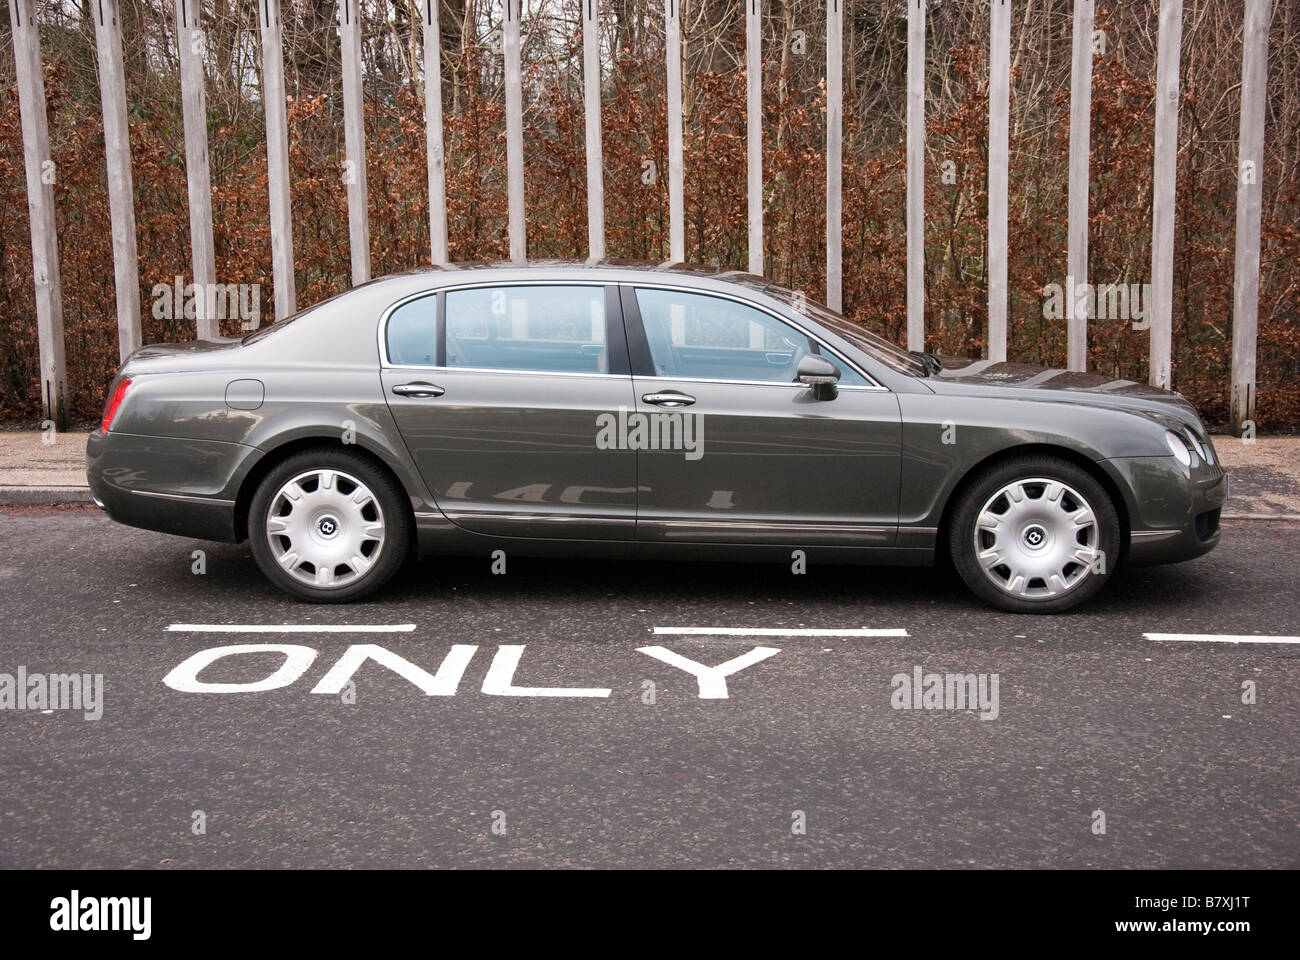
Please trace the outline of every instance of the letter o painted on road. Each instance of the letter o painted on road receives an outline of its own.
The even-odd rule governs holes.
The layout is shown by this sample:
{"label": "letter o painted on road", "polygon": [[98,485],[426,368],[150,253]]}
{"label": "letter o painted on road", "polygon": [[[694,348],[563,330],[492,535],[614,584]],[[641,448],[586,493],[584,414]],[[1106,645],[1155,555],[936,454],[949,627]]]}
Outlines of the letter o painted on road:
{"label": "letter o painted on road", "polygon": [[[217,647],[198,652],[181,663],[163,678],[163,684],[179,692],[208,693],[261,692],[289,686],[303,675],[317,657],[317,650],[308,646],[289,644],[249,644]],[[262,680],[244,683],[209,683],[198,680],[198,674],[217,660],[240,653],[281,653],[286,659],[277,670]]]}

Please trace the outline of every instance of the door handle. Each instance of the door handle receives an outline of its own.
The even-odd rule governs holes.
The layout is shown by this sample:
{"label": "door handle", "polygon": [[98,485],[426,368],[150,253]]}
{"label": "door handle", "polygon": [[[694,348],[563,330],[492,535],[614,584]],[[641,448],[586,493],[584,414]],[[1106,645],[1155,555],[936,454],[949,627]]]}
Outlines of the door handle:
{"label": "door handle", "polygon": [[412,382],[414,383],[401,384],[393,386],[392,393],[399,396],[419,398],[441,397],[446,391],[439,386],[424,382]]}
{"label": "door handle", "polygon": [[678,392],[666,392],[662,393],[650,393],[643,395],[642,399],[644,403],[661,406],[689,406],[696,402],[694,397]]}

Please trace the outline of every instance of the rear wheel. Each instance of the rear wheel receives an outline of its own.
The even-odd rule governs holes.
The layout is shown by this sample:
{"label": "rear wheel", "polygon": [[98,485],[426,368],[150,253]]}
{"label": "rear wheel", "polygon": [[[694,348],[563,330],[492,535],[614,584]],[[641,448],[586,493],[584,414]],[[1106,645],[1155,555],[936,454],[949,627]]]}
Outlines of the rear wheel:
{"label": "rear wheel", "polygon": [[345,602],[361,598],[382,586],[400,567],[410,545],[410,523],[399,485],[367,458],[350,451],[323,449],[296,453],[271,470],[257,488],[250,505],[249,527],[251,552],[265,575],[277,586],[296,597],[313,602]]}
{"label": "rear wheel", "polygon": [[1008,461],[984,471],[966,488],[956,506],[948,536],[952,561],[968,587],[984,600],[1004,610],[1022,613],[1057,613],[1075,607],[1097,593],[1108,579],[1117,556],[1121,531],[1115,508],[1103,487],[1090,474],[1065,459],[1034,456]]}

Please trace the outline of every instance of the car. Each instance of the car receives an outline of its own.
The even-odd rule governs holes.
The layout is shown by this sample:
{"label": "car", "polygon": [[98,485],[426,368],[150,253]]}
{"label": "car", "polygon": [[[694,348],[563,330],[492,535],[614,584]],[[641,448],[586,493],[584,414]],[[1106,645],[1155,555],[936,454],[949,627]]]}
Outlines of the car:
{"label": "car", "polygon": [[748,274],[687,266],[549,263],[428,268],[373,280],[239,339],[145,346],[131,354],[110,386],[102,422],[87,441],[88,479],[94,500],[117,522],[186,537],[249,544],[255,561],[272,583],[305,602],[352,602],[380,588],[409,558],[432,555],[497,558],[504,555],[930,565],[946,557],[975,595],[997,608],[1018,613],[1060,613],[1096,595],[1122,565],[1166,563],[1196,557],[1216,547],[1228,480],[1196,410],[1180,394],[1103,376],[990,361],[947,360],[902,349],[804,296]]}

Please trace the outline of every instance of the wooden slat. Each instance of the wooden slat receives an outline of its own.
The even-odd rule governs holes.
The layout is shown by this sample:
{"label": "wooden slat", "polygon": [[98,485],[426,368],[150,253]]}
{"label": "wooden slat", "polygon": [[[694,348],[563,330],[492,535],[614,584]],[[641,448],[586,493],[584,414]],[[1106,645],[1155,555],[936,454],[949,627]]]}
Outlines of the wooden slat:
{"label": "wooden slat", "polygon": [[843,65],[843,0],[827,0],[827,122],[826,145],[826,303],[832,310],[843,310],[842,287],[842,163],[843,141],[842,115],[843,97],[842,85]]}
{"label": "wooden slat", "polygon": [[584,90],[589,257],[595,261],[605,258],[603,167],[601,111],[601,75],[599,19],[599,0],[580,0],[582,7]]}
{"label": "wooden slat", "polygon": [[1272,12],[1271,0],[1246,0],[1243,46],[1234,283],[1234,305],[1230,416],[1233,432],[1240,434],[1246,421],[1255,421],[1256,354],[1257,349],[1266,92],[1267,82],[1268,36]]}
{"label": "wooden slat", "polygon": [[1008,286],[1008,227],[1010,48],[1011,0],[991,0],[990,14],[989,151],[988,187],[988,338],[987,357],[994,361],[1005,361],[1007,356]]}
{"label": "wooden slat", "polygon": [[924,350],[924,282],[925,260],[924,237],[924,167],[925,129],[924,106],[925,56],[925,0],[909,0],[908,13],[906,191],[907,266],[906,277],[907,347],[912,350]]}
{"label": "wooden slat", "polygon": [[43,415],[61,431],[67,427],[65,354],[59,262],[52,189],[54,169],[50,156],[45,95],[34,0],[9,0],[19,99],[31,240]]}
{"label": "wooden slat", "polygon": [[1081,371],[1087,368],[1087,316],[1077,306],[1076,290],[1088,283],[1090,132],[1092,69],[1093,0],[1075,0],[1073,31],[1072,79],[1070,109],[1066,303],[1067,307],[1067,367],[1072,370]]}
{"label": "wooden slat", "polygon": [[1182,0],[1161,0],[1158,41],[1153,175],[1152,262],[1152,296],[1148,308],[1150,346],[1149,350],[1150,384],[1168,389],[1172,383],[1171,357],[1174,245],[1179,109],[1179,82],[1182,24]]}
{"label": "wooden slat", "polygon": [[215,268],[204,71],[205,40],[201,28],[199,0],[174,0],[178,38],[192,258],[193,280],[199,293],[195,298],[197,335],[199,339],[214,339],[220,335],[219,322],[214,309]]}
{"label": "wooden slat", "polygon": [[751,274],[763,275],[763,188],[762,165],[762,70],[761,47],[762,39],[761,0],[746,0],[746,82],[747,104],[747,177],[748,211],[748,269]]}
{"label": "wooden slat", "polygon": [[346,163],[345,174],[348,206],[351,271],[353,285],[369,281],[371,273],[365,138],[363,114],[363,95],[360,44],[359,0],[340,0],[339,13],[344,104],[345,156]]}
{"label": "wooden slat", "polygon": [[142,343],[138,256],[133,199],[133,182],[118,0],[93,0],[92,15],[95,27],[98,71],[104,129],[108,188],[113,249],[116,304],[118,325],[119,357],[123,360]]}
{"label": "wooden slat", "polygon": [[449,258],[442,100],[440,36],[438,0],[422,0],[424,53],[426,142],[430,215],[431,260],[436,265],[446,264]]}
{"label": "wooden slat", "polygon": [[296,312],[296,296],[291,209],[288,140],[280,0],[258,0],[262,48],[262,79],[267,145],[269,210],[275,319],[281,319]]}
{"label": "wooden slat", "polygon": [[520,43],[521,0],[504,0],[505,20],[503,28],[505,72],[505,90],[507,133],[507,169],[509,237],[510,259],[516,262],[526,261],[527,252],[524,179],[522,103]]}
{"label": "wooden slat", "polygon": [[670,261],[679,262],[685,260],[684,239],[683,157],[681,54],[680,33],[680,13],[677,0],[665,0],[667,113],[669,196],[669,215]]}

